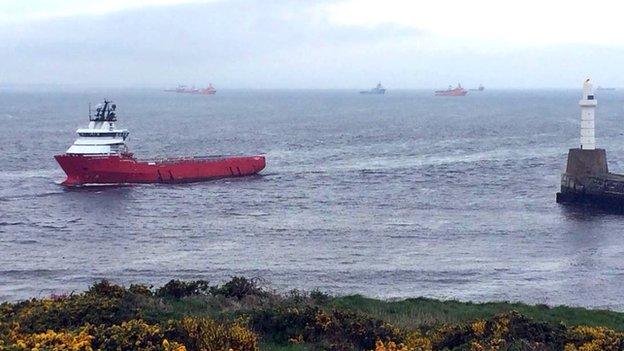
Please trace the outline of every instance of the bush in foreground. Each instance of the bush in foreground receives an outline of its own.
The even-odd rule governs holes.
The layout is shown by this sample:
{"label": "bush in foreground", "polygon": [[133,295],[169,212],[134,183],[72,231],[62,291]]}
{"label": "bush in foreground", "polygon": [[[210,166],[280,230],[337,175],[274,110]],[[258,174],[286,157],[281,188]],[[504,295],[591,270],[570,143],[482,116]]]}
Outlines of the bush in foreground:
{"label": "bush in foreground", "polygon": [[70,330],[55,331],[50,329],[45,332],[25,333],[20,330],[19,324],[4,325],[0,324],[0,350],[125,350],[158,351],[213,350],[227,350],[254,351],[258,350],[258,337],[250,330],[240,324],[222,324],[206,318],[187,317],[179,321],[171,321],[164,326],[149,324],[142,320],[134,319],[119,324],[94,326],[89,324]]}
{"label": "bush in foreground", "polygon": [[[50,298],[0,304],[0,350],[61,350],[222,351],[255,351],[260,349],[307,350],[365,350],[388,351],[463,350],[563,350],[567,351],[624,350],[624,335],[621,331],[599,326],[602,322],[621,326],[622,315],[613,312],[555,308],[510,304],[534,315],[547,316],[546,320],[533,319],[511,310],[485,316],[482,309],[491,307],[476,304],[418,299],[393,302],[357,298],[338,298],[316,291],[309,293],[293,291],[288,294],[276,294],[260,287],[257,281],[236,277],[221,286],[211,286],[205,281],[171,281],[157,290],[143,285],[133,285],[127,288],[104,281],[95,284],[85,293],[55,296]],[[458,321],[431,323],[429,317],[436,314],[450,316],[455,308],[460,308],[456,315],[473,315]],[[403,322],[400,326],[390,324],[384,316]],[[418,308],[427,308],[426,318],[419,317]],[[431,309],[431,305],[447,307],[443,309]],[[567,318],[572,324],[562,323]],[[582,326],[583,321],[593,326]]]}
{"label": "bush in foreground", "polygon": [[376,340],[394,340],[402,338],[399,330],[388,323],[348,311],[334,310],[326,311],[317,306],[298,307],[292,306],[291,307],[261,310],[251,313],[250,327],[262,335],[266,335],[271,341],[281,344],[288,342],[293,343],[311,343],[321,348],[335,350],[349,350],[353,349],[362,350],[373,350]]}

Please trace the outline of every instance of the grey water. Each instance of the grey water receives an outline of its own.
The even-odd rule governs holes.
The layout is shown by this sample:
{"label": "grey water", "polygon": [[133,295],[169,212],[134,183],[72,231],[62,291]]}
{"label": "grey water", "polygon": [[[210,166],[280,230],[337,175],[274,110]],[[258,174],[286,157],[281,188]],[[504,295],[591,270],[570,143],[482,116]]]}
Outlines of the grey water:
{"label": "grey water", "polygon": [[[5,90],[0,91],[0,123],[3,132],[0,147],[0,302],[82,290],[103,277],[122,284],[137,283],[161,284],[173,278],[222,281],[233,275],[265,278],[277,289],[319,289],[337,294],[357,293],[382,298],[422,296],[475,301],[504,300],[624,310],[624,216],[587,208],[558,205],[554,200],[568,149],[578,144],[580,90],[488,90],[463,97],[433,97],[430,91],[390,91],[385,95],[361,95],[354,91],[219,91],[214,97],[174,94],[153,90]],[[65,178],[52,156],[63,152],[73,142],[75,129],[88,123],[88,102],[96,102],[106,97],[115,100],[119,109],[119,126],[130,129],[129,147],[138,157],[229,154],[265,154],[268,167],[258,176],[190,184],[125,186],[89,189],[66,189],[58,184]],[[624,92],[598,92],[597,133],[599,146],[607,148],[611,171],[624,170]]]}

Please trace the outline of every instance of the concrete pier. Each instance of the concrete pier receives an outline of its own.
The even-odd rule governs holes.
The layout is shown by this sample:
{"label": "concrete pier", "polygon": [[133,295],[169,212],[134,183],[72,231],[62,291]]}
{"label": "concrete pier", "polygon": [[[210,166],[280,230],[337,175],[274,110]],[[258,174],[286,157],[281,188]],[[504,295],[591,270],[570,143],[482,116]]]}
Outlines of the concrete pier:
{"label": "concrete pier", "polygon": [[557,194],[556,199],[558,203],[573,202],[622,207],[624,208],[624,175],[609,173],[605,149],[598,149],[586,150],[578,149],[569,149],[566,169],[561,178],[561,190]]}

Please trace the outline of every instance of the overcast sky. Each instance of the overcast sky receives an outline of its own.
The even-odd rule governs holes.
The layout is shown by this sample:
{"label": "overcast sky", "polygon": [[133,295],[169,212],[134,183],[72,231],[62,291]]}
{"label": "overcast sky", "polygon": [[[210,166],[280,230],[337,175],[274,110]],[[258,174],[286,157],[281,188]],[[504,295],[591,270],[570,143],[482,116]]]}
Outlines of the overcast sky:
{"label": "overcast sky", "polygon": [[624,6],[617,1],[536,1],[446,0],[442,1],[356,0],[299,1],[241,0],[114,0],[102,1],[54,0],[0,0],[0,84],[62,84],[91,86],[148,87],[169,87],[180,83],[204,85],[211,81],[219,88],[368,88],[380,81],[389,88],[424,88],[443,87],[460,82],[469,87],[483,84],[488,88],[577,87],[587,75],[601,86],[624,86]]}

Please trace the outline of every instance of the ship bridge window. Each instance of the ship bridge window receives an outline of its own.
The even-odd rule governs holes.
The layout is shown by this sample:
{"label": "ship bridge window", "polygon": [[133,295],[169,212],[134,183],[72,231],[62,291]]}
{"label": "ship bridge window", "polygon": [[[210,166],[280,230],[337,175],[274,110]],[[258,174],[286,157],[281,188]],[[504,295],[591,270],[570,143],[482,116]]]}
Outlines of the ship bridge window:
{"label": "ship bridge window", "polygon": [[594,100],[594,95],[588,95],[588,100]]}

